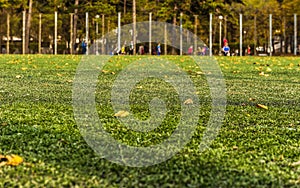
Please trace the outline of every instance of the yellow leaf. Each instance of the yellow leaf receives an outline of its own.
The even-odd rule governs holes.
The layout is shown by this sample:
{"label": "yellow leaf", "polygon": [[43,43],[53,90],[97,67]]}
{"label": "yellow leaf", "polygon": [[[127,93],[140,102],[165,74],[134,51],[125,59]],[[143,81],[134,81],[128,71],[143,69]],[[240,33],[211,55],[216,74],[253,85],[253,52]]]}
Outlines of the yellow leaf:
{"label": "yellow leaf", "polygon": [[113,115],[116,117],[125,117],[129,115],[129,112],[125,111],[120,111],[115,114]]}
{"label": "yellow leaf", "polygon": [[292,163],[292,166],[299,166],[300,165],[300,161]]}
{"label": "yellow leaf", "polygon": [[272,69],[268,67],[266,70],[266,72],[271,72],[272,70]]}
{"label": "yellow leaf", "polygon": [[63,75],[59,73],[56,73],[58,74],[56,75],[61,77]]}
{"label": "yellow leaf", "polygon": [[6,165],[16,166],[22,163],[23,162],[23,158],[17,155],[5,155],[7,156],[0,155],[0,167]]}
{"label": "yellow leaf", "polygon": [[188,99],[183,103],[186,105],[193,104],[193,100],[192,99]]}
{"label": "yellow leaf", "polygon": [[24,71],[28,69],[27,67],[22,67],[21,70]]}
{"label": "yellow leaf", "polygon": [[23,158],[17,155],[9,155],[11,156],[6,156],[6,157],[8,160],[7,165],[16,166],[22,163],[23,162]]}
{"label": "yellow leaf", "polygon": [[268,107],[264,105],[260,104],[257,104],[257,107],[267,110],[268,110]]}

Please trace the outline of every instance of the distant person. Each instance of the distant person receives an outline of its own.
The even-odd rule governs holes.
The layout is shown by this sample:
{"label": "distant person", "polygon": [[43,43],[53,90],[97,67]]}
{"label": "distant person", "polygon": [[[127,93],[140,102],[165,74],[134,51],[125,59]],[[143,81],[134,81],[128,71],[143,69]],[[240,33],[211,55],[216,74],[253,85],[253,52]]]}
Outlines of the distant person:
{"label": "distant person", "polygon": [[134,51],[133,46],[133,41],[131,41],[129,48],[129,55],[133,55],[133,49]]}
{"label": "distant person", "polygon": [[202,50],[202,54],[204,57],[207,53],[207,49],[208,50],[207,46],[203,46]]}
{"label": "distant person", "polygon": [[227,43],[228,45],[228,41],[224,36],[223,41],[223,45],[224,47]]}
{"label": "distant person", "polygon": [[126,54],[125,47],[125,45],[123,45],[121,49],[121,54],[124,55]]}
{"label": "distant person", "polygon": [[81,44],[82,50],[82,54],[86,54],[87,48],[87,44],[85,40],[83,40]]}
{"label": "distant person", "polygon": [[223,48],[223,52],[224,56],[230,56],[230,46],[229,48],[228,43],[226,43]]}
{"label": "distant person", "polygon": [[188,55],[192,55],[193,53],[193,46],[190,46],[188,50]]}
{"label": "distant person", "polygon": [[251,48],[248,44],[247,51],[247,55],[250,56],[251,54]]}
{"label": "distant person", "polygon": [[202,55],[202,49],[203,48],[199,47],[198,46],[197,55]]}
{"label": "distant person", "polygon": [[160,43],[158,43],[157,48],[157,55],[161,55],[161,48]]}

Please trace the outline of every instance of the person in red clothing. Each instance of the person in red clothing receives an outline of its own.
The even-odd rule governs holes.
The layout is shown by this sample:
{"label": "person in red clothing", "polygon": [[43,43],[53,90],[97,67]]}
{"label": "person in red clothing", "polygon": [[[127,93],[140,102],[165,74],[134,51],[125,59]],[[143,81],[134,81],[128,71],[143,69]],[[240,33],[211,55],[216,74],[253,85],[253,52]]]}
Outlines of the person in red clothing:
{"label": "person in red clothing", "polygon": [[251,53],[251,49],[249,45],[248,44],[247,51],[247,55],[249,55],[250,57]]}
{"label": "person in red clothing", "polygon": [[228,41],[224,36],[223,41],[223,45],[224,47],[227,43],[228,45]]}

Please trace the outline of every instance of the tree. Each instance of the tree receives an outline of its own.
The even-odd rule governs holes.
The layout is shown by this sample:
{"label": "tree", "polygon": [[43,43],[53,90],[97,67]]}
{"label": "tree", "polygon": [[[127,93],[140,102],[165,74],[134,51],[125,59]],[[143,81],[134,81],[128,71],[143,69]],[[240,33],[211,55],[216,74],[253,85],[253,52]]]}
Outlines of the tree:
{"label": "tree", "polygon": [[31,23],[32,9],[32,0],[29,0],[29,3],[27,16],[26,25],[25,44],[25,51],[28,55],[29,52],[29,48],[30,34]]}

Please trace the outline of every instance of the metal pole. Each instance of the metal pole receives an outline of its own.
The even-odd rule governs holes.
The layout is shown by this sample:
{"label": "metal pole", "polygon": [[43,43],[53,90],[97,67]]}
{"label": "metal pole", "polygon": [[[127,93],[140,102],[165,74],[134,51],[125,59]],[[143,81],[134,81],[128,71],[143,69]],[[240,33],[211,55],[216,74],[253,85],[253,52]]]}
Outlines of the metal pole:
{"label": "metal pole", "polygon": [[182,55],[182,33],[183,35],[182,30],[182,19],[183,13],[180,13],[180,55]]}
{"label": "metal pole", "polygon": [[99,31],[98,26],[98,17],[97,19],[98,15],[97,14],[96,21],[96,41],[95,39],[96,44],[95,49],[96,49],[96,53],[94,54],[98,55],[99,48],[98,45],[98,29]]}
{"label": "metal pole", "polygon": [[270,56],[272,56],[272,14],[269,15],[270,30],[270,35],[269,33],[270,37],[269,35],[270,38],[269,45],[270,52]]}
{"label": "metal pole", "polygon": [[219,27],[220,25],[219,32],[219,49],[221,55],[222,47],[222,21],[220,18],[220,22]]}
{"label": "metal pole", "polygon": [[294,55],[297,55],[297,14],[294,14]]}
{"label": "metal pole", "polygon": [[198,15],[194,15],[195,19],[194,35],[194,55],[196,55],[197,51],[197,29],[198,19]]}
{"label": "metal pole", "polygon": [[121,12],[119,12],[118,15],[118,50],[117,48],[118,52],[121,48]]}
{"label": "metal pole", "polygon": [[73,54],[73,36],[74,38],[73,33],[73,21],[74,13],[71,13],[70,16],[70,54]]}
{"label": "metal pole", "polygon": [[86,45],[87,43],[86,48],[86,55],[89,55],[89,15],[87,11],[86,14],[86,37],[85,41],[86,39]]}
{"label": "metal pole", "polygon": [[57,52],[57,11],[55,11],[55,24],[54,39],[54,53],[56,56]]}
{"label": "metal pole", "polygon": [[224,27],[223,25],[224,29],[224,38],[227,38],[227,15],[225,15],[224,18]]}
{"label": "metal pole", "polygon": [[8,12],[7,17],[7,37],[6,50],[6,54],[9,54],[10,48],[9,50],[10,44],[10,15]]}
{"label": "metal pole", "polygon": [[41,47],[42,33],[42,15],[40,12],[39,17],[39,36],[38,49],[38,53],[41,54]]}
{"label": "metal pole", "polygon": [[102,14],[102,54],[104,55],[105,54],[104,43],[104,37],[105,23],[105,16],[106,15]]}
{"label": "metal pole", "polygon": [[136,0],[133,0],[133,55],[137,54],[136,53]]}
{"label": "metal pole", "polygon": [[164,54],[167,55],[167,23],[165,23],[164,28]]}
{"label": "metal pole", "polygon": [[26,11],[23,11],[23,24],[22,39],[22,54],[25,54],[25,47],[26,33]]}
{"label": "metal pole", "polygon": [[152,12],[150,12],[149,15],[149,55],[152,55]]}
{"label": "metal pole", "polygon": [[257,17],[255,13],[254,18],[254,31],[255,29],[254,34],[254,55],[257,55],[256,46],[257,48]]}
{"label": "metal pole", "polygon": [[210,17],[209,32],[209,55],[212,56],[212,13],[210,13]]}
{"label": "metal pole", "polygon": [[243,24],[242,18],[242,14],[240,14],[240,48],[239,52],[240,56],[242,56],[243,50],[242,46],[243,47],[242,41],[243,43],[243,31],[242,22]]}

